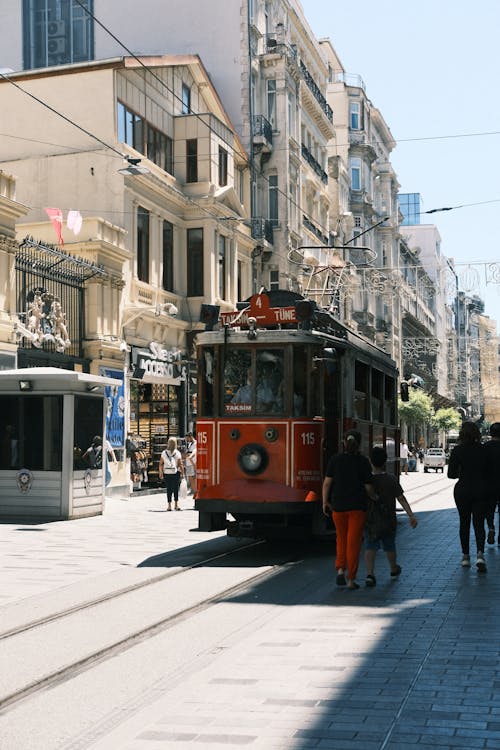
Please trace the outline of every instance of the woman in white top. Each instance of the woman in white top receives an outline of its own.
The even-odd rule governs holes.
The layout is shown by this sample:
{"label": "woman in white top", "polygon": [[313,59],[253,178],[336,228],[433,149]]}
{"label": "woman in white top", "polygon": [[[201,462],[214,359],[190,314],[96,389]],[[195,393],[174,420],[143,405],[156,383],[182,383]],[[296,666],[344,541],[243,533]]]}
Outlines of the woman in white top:
{"label": "woman in white top", "polygon": [[159,478],[164,480],[167,496],[167,510],[171,512],[171,502],[173,497],[175,510],[181,510],[178,505],[178,496],[180,481],[184,476],[184,471],[181,453],[177,448],[177,440],[172,437],[168,439],[166,451],[165,449],[161,455],[159,465]]}

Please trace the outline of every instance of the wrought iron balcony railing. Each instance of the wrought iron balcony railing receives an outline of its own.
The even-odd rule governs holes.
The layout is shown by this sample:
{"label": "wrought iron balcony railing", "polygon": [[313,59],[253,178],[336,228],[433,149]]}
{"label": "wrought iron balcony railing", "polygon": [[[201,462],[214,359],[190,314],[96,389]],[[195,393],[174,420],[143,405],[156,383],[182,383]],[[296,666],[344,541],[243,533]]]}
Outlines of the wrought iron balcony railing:
{"label": "wrought iron balcony railing", "polygon": [[253,134],[254,138],[263,138],[267,141],[269,145],[272,145],[273,135],[272,127],[269,121],[262,115],[255,115],[253,118]]}
{"label": "wrought iron balcony railing", "polygon": [[323,183],[328,184],[328,176],[326,172],[325,172],[309,150],[303,143],[301,149],[302,155],[322,181]]}
{"label": "wrought iron balcony railing", "polygon": [[333,110],[328,104],[325,98],[301,59],[300,64],[300,68],[305,81],[309,89],[310,89],[318,103],[330,122],[333,123]]}
{"label": "wrought iron balcony railing", "polygon": [[253,218],[251,221],[251,234],[253,239],[260,240],[266,240],[268,243],[273,244],[273,223],[271,220],[263,218]]}

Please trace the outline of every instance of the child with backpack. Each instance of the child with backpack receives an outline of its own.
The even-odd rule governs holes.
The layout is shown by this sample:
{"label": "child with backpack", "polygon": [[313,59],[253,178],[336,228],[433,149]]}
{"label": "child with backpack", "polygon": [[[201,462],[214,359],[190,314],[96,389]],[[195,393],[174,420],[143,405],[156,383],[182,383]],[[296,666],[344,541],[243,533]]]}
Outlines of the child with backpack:
{"label": "child with backpack", "polygon": [[385,552],[390,566],[390,572],[391,578],[397,578],[401,572],[401,568],[396,559],[396,546],[395,542],[397,522],[396,515],[396,499],[409,516],[411,528],[415,528],[418,523],[406,498],[399,482],[395,476],[386,473],[387,454],[384,448],[374,447],[371,454],[371,461],[373,469],[372,481],[378,500],[370,500],[372,504],[368,511],[365,532],[365,562],[367,574],[365,583],[366,587],[374,587],[376,583],[374,571],[376,553],[381,545]]}

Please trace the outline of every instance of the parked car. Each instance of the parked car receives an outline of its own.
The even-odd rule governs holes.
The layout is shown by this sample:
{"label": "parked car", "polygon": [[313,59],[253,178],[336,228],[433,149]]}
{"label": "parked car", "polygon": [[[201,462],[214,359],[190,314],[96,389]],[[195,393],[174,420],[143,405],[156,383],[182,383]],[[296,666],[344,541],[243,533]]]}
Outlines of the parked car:
{"label": "parked car", "polygon": [[440,470],[443,474],[446,463],[446,454],[444,448],[428,448],[424,454],[424,459],[423,463],[424,467],[424,472],[427,473],[429,469],[434,469],[436,472]]}

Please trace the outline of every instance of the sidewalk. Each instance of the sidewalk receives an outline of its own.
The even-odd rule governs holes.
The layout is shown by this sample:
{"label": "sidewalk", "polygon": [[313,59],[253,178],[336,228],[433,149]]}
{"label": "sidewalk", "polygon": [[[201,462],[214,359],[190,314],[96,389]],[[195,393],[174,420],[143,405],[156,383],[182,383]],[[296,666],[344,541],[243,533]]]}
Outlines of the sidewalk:
{"label": "sidewalk", "polygon": [[75,520],[32,524],[24,523],[0,523],[0,565],[2,584],[0,588],[0,606],[42,594],[128,568],[135,567],[148,558],[226,535],[222,532],[208,533],[191,531],[198,526],[198,515],[195,511],[192,496],[180,503],[183,513],[166,512],[165,492],[150,494],[107,498],[103,515]]}

